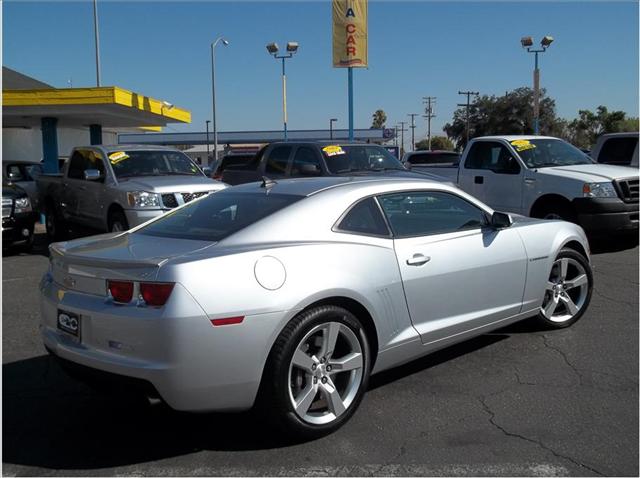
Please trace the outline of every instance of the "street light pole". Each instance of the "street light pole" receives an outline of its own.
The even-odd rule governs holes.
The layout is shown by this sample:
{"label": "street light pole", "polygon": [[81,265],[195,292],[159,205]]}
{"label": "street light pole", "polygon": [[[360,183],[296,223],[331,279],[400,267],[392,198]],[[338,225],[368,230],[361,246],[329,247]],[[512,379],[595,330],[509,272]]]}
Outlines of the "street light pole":
{"label": "street light pole", "polygon": [[95,51],[96,73],[96,86],[99,87],[101,86],[101,72],[100,63],[99,42],[98,19],[97,4],[97,0],[94,0],[93,3],[94,28],[95,42]]}
{"label": "street light pole", "polygon": [[293,55],[297,52],[299,45],[297,42],[288,42],[286,47],[288,54],[284,55],[278,55],[279,48],[276,42],[267,44],[266,48],[268,52],[273,55],[275,59],[282,59],[282,85],[283,123],[284,141],[288,141],[287,124],[287,114],[286,91],[286,79],[285,60],[293,57]]}
{"label": "street light pole", "polygon": [[209,139],[209,126],[210,120],[207,120],[205,121],[206,125],[206,133],[207,153],[207,164],[208,166],[210,152],[209,147],[210,142]]}
{"label": "street light pole", "polygon": [[217,152],[217,133],[216,110],[216,99],[215,76],[215,48],[219,42],[222,42],[225,47],[230,43],[222,37],[218,37],[215,41],[211,43],[211,66],[212,88],[212,113],[213,125],[214,147],[214,158],[216,161],[218,157]]}
{"label": "street light pole", "polygon": [[330,121],[330,139],[333,139],[333,122],[337,122],[337,118],[331,118]]}
{"label": "street light pole", "polygon": [[526,48],[527,52],[534,53],[535,59],[533,76],[534,98],[534,134],[539,136],[540,98],[540,73],[538,59],[538,53],[544,53],[554,40],[552,36],[547,35],[542,38],[540,43],[541,47],[540,49],[533,49],[533,37],[525,37],[521,38],[521,44],[523,48]]}

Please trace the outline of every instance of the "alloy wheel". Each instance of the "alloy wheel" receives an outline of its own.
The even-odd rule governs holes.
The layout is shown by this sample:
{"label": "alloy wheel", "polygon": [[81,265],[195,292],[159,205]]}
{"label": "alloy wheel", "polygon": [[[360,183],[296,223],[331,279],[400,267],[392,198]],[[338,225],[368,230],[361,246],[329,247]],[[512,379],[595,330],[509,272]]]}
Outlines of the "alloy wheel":
{"label": "alloy wheel", "polygon": [[290,363],[288,377],[289,397],[296,414],[305,422],[318,425],[326,424],[335,420],[346,411],[353,402],[362,383],[364,370],[364,356],[360,342],[354,332],[347,325],[337,322],[327,322],[316,326],[307,333],[297,346]]}
{"label": "alloy wheel", "polygon": [[556,260],[553,264],[546,288],[541,311],[545,318],[553,322],[560,323],[567,322],[577,315],[584,305],[589,293],[589,280],[585,267],[576,260],[569,257],[563,257]]}

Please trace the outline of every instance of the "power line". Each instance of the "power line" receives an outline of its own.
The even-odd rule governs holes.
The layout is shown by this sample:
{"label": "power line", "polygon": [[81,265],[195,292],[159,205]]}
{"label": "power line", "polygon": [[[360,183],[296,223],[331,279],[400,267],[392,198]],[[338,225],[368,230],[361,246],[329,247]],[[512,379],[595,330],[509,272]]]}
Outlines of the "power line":
{"label": "power line", "polygon": [[405,129],[405,125],[408,123],[404,121],[399,121],[401,122],[398,122],[401,126],[400,130],[401,134],[401,141],[400,152],[402,153],[404,150],[404,132],[409,130]]}
{"label": "power line", "polygon": [[420,114],[414,114],[412,113],[407,115],[411,117],[411,122],[410,126],[411,130],[411,151],[415,151],[415,127],[416,129],[415,121],[415,117],[419,115]]}
{"label": "power line", "polygon": [[427,119],[428,129],[427,133],[428,145],[428,149],[431,150],[431,119],[435,117],[434,108],[436,100],[436,97],[431,96],[423,97],[423,102],[426,106],[425,107],[425,114],[422,116]]}
{"label": "power line", "polygon": [[456,106],[466,107],[466,145],[469,141],[469,131],[470,127],[469,122],[470,98],[471,95],[477,96],[480,92],[468,91],[459,91],[458,94],[461,95],[466,95],[467,99],[466,104],[459,104]]}

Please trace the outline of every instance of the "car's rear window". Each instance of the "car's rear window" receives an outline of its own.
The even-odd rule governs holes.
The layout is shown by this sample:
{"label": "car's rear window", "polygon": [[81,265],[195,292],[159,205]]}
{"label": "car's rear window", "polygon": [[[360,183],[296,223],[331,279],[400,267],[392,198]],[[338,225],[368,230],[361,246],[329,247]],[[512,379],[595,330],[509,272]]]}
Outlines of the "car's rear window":
{"label": "car's rear window", "polygon": [[429,153],[415,153],[410,155],[407,160],[410,164],[414,165],[423,164],[447,164],[449,165],[458,164],[460,157],[457,153],[441,152],[431,152]]}
{"label": "car's rear window", "polygon": [[154,236],[217,242],[248,226],[286,207],[303,198],[303,196],[271,193],[239,193],[223,191],[211,195],[165,215],[135,233]]}

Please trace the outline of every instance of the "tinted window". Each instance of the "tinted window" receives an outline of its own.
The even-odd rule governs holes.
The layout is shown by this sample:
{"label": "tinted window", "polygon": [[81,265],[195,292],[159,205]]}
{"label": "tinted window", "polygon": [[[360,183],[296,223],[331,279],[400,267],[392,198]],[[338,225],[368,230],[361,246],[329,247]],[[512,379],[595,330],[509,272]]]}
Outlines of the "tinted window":
{"label": "tinted window", "polygon": [[[82,151],[82,155],[84,156],[84,170],[94,169],[99,171],[103,178],[105,174],[105,169],[103,161],[101,155],[92,150],[88,150],[86,151]],[[84,179],[84,172],[83,177]]]}
{"label": "tinted window", "polygon": [[354,171],[380,171],[390,169],[405,169],[397,158],[396,158],[384,148],[376,145],[348,145],[344,146],[330,145],[322,148],[327,166],[331,173],[346,173]]}
{"label": "tinted window", "polygon": [[6,167],[6,173],[8,178],[12,181],[21,181],[25,180],[24,176],[19,165],[10,165]]}
{"label": "tinted window", "polygon": [[68,169],[68,177],[74,179],[84,179],[84,158],[79,151],[75,151],[71,157]]}
{"label": "tinted window", "polygon": [[461,198],[452,194],[436,192],[411,192],[386,195],[379,198],[380,203],[396,237],[407,237],[446,233],[479,228],[485,223],[485,216],[483,211]]}
{"label": "tinted window", "polygon": [[308,147],[299,147],[296,152],[292,164],[291,175],[319,175],[321,171],[320,161],[315,151]]}
{"label": "tinted window", "polygon": [[282,175],[286,174],[287,167],[289,156],[291,152],[291,146],[277,146],[269,153],[265,170],[265,174],[271,174]]}
{"label": "tinted window", "polygon": [[368,198],[353,206],[338,225],[338,229],[342,231],[368,235],[388,236],[389,232],[383,217],[378,206],[373,198]]}
{"label": "tinted window", "polygon": [[470,169],[477,169],[490,170],[497,173],[519,173],[520,167],[506,146],[496,142],[479,141],[472,145],[467,156],[465,168]]}
{"label": "tinted window", "polygon": [[117,178],[144,176],[170,176],[174,175],[195,176],[202,176],[203,174],[196,164],[185,154],[177,151],[166,150],[121,150],[108,153],[108,159]]}
{"label": "tinted window", "polygon": [[26,173],[25,175],[27,179],[31,180],[35,180],[38,176],[42,174],[43,172],[42,166],[39,164],[31,164],[29,165],[25,165],[24,169]]}
{"label": "tinted window", "polygon": [[406,161],[413,165],[420,164],[457,164],[459,160],[459,156],[457,153],[439,152],[432,152],[428,153],[419,153],[411,154]]}
{"label": "tinted window", "polygon": [[238,193],[222,191],[193,202],[182,208],[166,214],[158,220],[139,230],[134,234],[139,234],[164,237],[210,241],[218,241],[236,232],[301,199],[302,196],[268,193]]}
{"label": "tinted window", "polygon": [[597,159],[599,163],[615,164],[620,165],[630,165],[634,153],[638,143],[638,137],[622,137],[620,138],[608,138],[604,143]]}

